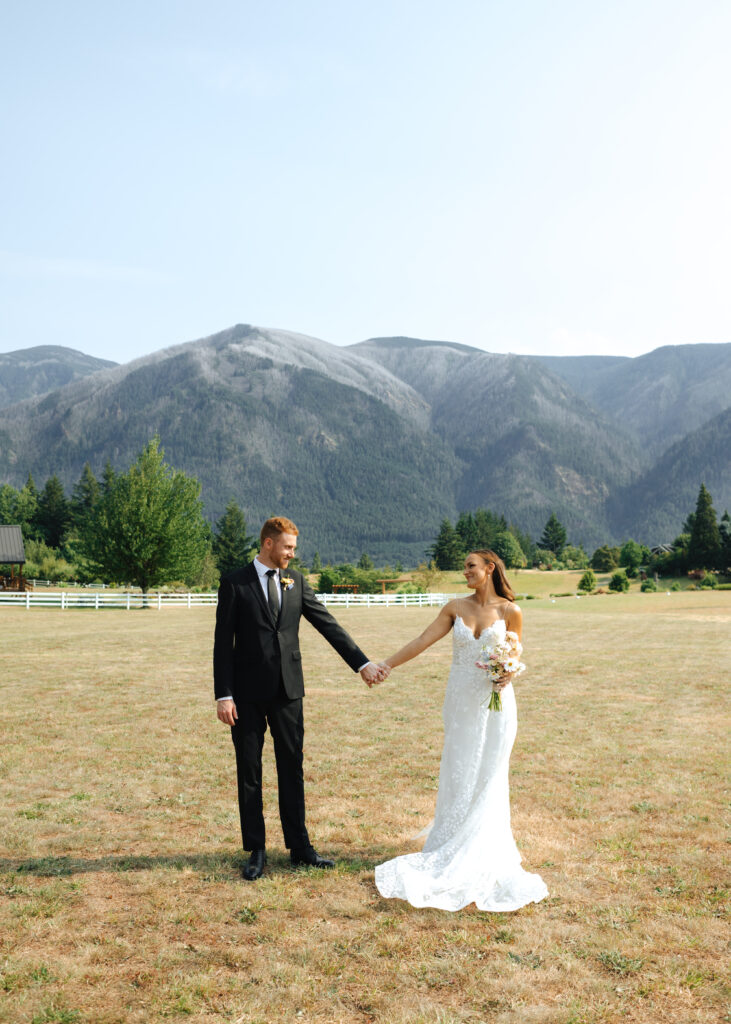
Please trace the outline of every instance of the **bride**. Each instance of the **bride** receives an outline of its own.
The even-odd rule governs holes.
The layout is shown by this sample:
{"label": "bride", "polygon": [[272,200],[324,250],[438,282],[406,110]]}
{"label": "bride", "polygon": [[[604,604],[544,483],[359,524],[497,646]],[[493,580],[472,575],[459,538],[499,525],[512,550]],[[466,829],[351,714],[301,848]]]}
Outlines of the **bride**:
{"label": "bride", "polygon": [[375,867],[375,884],[383,897],[406,899],[414,906],[456,911],[474,902],[480,911],[511,911],[547,897],[547,889],[540,875],[525,872],[511,830],[509,796],[509,759],[517,729],[516,703],[510,676],[504,675],[496,686],[501,692],[502,711],[488,711],[490,688],[487,673],[474,664],[485,641],[502,638],[508,629],[522,636],[522,615],[507,579],[503,561],[492,551],[480,550],[467,555],[464,573],[471,596],[450,601],[422,634],[382,663],[389,670],[405,663],[453,630],[453,658],[443,706],[444,739],[435,816],[422,851],[398,857]]}

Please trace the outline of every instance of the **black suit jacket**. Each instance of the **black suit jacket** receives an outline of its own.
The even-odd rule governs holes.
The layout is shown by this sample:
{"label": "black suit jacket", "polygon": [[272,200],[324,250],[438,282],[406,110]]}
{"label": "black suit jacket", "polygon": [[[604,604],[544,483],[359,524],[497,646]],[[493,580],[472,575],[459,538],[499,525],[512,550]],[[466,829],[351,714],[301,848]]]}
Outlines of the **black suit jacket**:
{"label": "black suit jacket", "polygon": [[312,589],[300,573],[291,569],[280,571],[280,577],[290,577],[294,582],[289,590],[283,588],[279,619],[275,621],[267,602],[255,567],[253,563],[224,577],[219,588],[214,645],[214,686],[216,699],[231,696],[235,701],[266,702],[278,695],[280,679],[288,698],[293,699],[304,696],[304,683],[299,645],[299,624],[302,615],[318,630],[355,672],[369,660],[316,597]]}

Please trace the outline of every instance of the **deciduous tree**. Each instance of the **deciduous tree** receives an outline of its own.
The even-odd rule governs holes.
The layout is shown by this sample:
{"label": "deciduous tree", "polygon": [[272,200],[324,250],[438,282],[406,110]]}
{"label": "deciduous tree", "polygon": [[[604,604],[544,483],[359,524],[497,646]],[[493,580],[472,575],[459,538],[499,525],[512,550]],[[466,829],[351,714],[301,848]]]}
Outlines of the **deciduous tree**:
{"label": "deciduous tree", "polygon": [[166,464],[158,437],[154,438],[145,447],[127,472],[107,476],[103,492],[80,537],[80,552],[88,571],[110,582],[134,583],[146,594],[149,589],[170,581],[184,579],[198,570],[210,546],[210,529],[203,517],[199,482]]}

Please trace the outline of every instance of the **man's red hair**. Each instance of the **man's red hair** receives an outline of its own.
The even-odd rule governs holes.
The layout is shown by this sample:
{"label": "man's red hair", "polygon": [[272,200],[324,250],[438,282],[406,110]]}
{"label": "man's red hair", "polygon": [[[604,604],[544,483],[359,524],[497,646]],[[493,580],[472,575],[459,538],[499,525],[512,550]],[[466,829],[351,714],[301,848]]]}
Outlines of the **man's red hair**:
{"label": "man's red hair", "polygon": [[278,516],[269,518],[263,525],[260,534],[260,542],[262,547],[266,538],[269,537],[273,539],[283,533],[298,535],[298,528],[291,520],[285,517]]}

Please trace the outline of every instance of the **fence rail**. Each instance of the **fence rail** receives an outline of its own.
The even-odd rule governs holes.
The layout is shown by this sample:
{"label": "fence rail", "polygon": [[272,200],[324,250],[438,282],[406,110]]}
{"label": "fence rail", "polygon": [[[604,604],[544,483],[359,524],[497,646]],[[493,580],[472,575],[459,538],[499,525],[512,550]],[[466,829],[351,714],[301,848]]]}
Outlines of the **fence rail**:
{"label": "fence rail", "polygon": [[[160,610],[164,607],[196,607],[217,605],[217,593],[148,593],[145,599],[140,592],[108,592],[75,590],[71,591],[30,591],[23,593],[0,592],[0,605],[30,608],[36,607],[77,608],[120,608],[129,610],[146,607]],[[335,594],[317,594],[318,598],[323,604],[344,607],[417,607],[442,606],[454,595],[448,594],[410,594],[404,593],[366,594],[339,593]]]}

